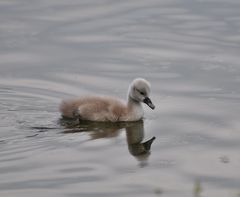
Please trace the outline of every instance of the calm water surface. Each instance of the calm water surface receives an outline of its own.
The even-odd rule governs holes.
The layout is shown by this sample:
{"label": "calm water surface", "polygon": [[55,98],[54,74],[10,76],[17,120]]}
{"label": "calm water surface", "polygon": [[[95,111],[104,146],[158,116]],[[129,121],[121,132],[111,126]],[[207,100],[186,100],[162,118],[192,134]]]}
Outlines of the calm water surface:
{"label": "calm water surface", "polygon": [[[9,197],[56,197],[99,197],[126,196],[207,197],[236,197],[240,195],[240,123],[239,119],[240,111],[240,2],[236,0],[147,0],[120,1],[108,0],[51,0],[0,0],[0,164],[0,196]],[[144,77],[152,83],[152,99],[157,108],[153,111],[145,106],[145,118],[143,122],[123,124],[95,124],[71,122],[59,119],[58,105],[61,99],[87,94],[108,94],[125,99],[128,86],[134,77]],[[145,142],[149,140],[156,136],[150,152]]]}

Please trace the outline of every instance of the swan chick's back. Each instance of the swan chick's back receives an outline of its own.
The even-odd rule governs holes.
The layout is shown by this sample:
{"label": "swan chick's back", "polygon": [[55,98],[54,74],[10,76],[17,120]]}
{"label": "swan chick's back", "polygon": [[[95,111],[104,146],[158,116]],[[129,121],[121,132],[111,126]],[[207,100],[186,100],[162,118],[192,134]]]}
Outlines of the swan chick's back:
{"label": "swan chick's back", "polygon": [[63,100],[61,104],[60,105],[60,110],[63,116],[64,117],[75,118],[77,115],[81,119],[89,120],[94,121],[110,121],[114,122],[119,121],[125,121],[121,118],[126,116],[128,112],[126,104],[122,103],[124,102],[114,97],[100,96],[86,96],[81,98],[75,99]]}

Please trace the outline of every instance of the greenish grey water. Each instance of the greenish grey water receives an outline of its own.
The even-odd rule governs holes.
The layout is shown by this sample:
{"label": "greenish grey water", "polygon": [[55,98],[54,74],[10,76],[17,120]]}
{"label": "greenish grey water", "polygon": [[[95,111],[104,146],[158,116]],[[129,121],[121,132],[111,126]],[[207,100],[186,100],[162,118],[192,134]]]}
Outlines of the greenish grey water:
{"label": "greenish grey water", "polygon": [[[0,195],[5,197],[56,196],[60,197],[91,196],[153,196],[182,197],[202,196],[235,197],[240,195],[239,151],[240,145],[240,125],[239,121],[240,107],[240,56],[240,2],[236,0],[198,0],[194,1],[186,0],[148,0],[119,1],[109,0],[76,1],[58,0],[47,1],[25,0],[1,0],[0,5],[0,160]],[[108,94],[125,99],[129,83],[136,77],[144,77],[152,83],[151,97],[156,107],[154,111],[144,106],[145,119],[141,122],[122,124],[92,124],[86,123],[79,125],[74,122],[63,122],[58,111],[60,99],[87,94]],[[156,137],[152,145],[151,151],[145,150],[143,144],[154,136]]]}

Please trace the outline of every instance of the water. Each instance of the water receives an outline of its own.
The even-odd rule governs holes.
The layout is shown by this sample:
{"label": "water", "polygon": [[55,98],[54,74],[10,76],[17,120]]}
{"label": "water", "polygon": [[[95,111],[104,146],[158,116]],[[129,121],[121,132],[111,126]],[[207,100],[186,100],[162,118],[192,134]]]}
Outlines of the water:
{"label": "water", "polygon": [[[202,196],[235,197],[240,195],[239,151],[240,145],[240,125],[239,121],[240,107],[240,56],[240,2],[236,0],[198,0],[194,1],[186,0],[181,1],[173,0],[135,0],[131,1],[95,0],[68,1],[64,0],[41,1],[29,0],[1,0],[0,5],[0,86],[0,195],[6,197],[27,196],[65,196],[69,197],[84,196],[94,197],[99,196],[152,196],[183,197]],[[60,119],[58,106],[61,99],[86,94],[109,94],[125,99],[128,85],[135,77],[144,77],[152,83],[151,97],[156,107],[154,111],[144,106],[145,118],[143,122],[129,124],[103,125],[85,123],[79,126],[76,122],[65,122]],[[143,143],[156,136],[150,151],[144,150]]]}

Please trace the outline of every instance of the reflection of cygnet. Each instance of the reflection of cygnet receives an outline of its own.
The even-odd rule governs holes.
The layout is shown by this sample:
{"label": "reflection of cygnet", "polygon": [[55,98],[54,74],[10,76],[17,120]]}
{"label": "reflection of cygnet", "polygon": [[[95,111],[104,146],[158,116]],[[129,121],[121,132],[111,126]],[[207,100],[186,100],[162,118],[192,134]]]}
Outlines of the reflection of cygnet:
{"label": "reflection of cygnet", "polygon": [[94,121],[109,121],[113,122],[124,121],[135,121],[139,120],[143,118],[143,110],[141,102],[145,103],[152,109],[156,108],[155,107],[149,98],[150,90],[150,83],[144,79],[140,78],[136,79],[130,84],[128,92],[128,97],[127,104],[125,104],[120,100],[116,98],[109,97],[103,96],[91,96],[79,98],[80,99],[66,100],[62,101],[60,107],[60,111],[63,117],[76,118],[76,117],[80,119]]}

